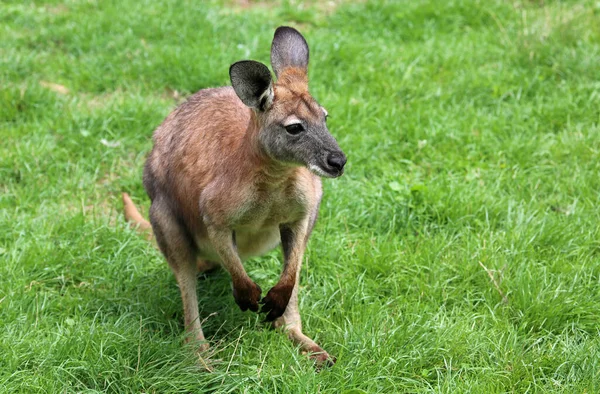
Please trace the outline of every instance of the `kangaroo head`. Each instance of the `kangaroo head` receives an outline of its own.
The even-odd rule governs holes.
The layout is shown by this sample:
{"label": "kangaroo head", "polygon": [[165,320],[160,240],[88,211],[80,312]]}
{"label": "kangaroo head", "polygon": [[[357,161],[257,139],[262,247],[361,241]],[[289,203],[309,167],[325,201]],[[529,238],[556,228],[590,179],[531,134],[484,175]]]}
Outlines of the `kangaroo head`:
{"label": "kangaroo head", "polygon": [[281,163],[305,166],[318,176],[335,177],[341,176],[347,159],[327,127],[327,111],[309,94],[307,71],[309,56],[309,48],[303,36],[295,29],[288,27],[279,27],[275,33],[271,50],[271,63],[278,80],[274,84],[271,74],[266,65],[253,61],[241,61],[233,64],[230,68],[230,76],[233,88],[243,103],[255,111],[259,126],[258,140],[261,148],[271,159]]}

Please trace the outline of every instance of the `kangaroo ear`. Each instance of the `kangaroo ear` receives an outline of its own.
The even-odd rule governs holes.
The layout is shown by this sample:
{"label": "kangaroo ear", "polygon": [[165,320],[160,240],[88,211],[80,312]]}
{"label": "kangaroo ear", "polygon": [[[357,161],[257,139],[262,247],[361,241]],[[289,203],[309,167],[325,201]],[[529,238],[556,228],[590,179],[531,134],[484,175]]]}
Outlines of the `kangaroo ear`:
{"label": "kangaroo ear", "polygon": [[229,72],[232,85],[237,95],[244,104],[251,108],[263,111],[267,110],[272,105],[273,97],[272,76],[267,66],[259,62],[248,60],[237,62],[230,66]]}
{"label": "kangaroo ear", "polygon": [[296,29],[290,27],[280,26],[275,32],[271,50],[271,63],[276,75],[279,76],[282,70],[288,67],[296,67],[307,71],[309,56],[309,50],[308,45],[305,39]]}

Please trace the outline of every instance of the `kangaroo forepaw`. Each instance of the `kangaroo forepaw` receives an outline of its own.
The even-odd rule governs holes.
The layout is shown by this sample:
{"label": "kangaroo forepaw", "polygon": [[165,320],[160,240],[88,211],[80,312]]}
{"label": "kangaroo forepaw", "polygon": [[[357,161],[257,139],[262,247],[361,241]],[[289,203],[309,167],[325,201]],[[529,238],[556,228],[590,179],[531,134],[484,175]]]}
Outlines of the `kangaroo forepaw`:
{"label": "kangaroo forepaw", "polygon": [[283,315],[287,307],[293,289],[293,285],[282,284],[278,284],[271,289],[270,289],[266,296],[262,299],[261,304],[262,304],[261,313],[267,313],[266,320],[268,321],[272,321]]}
{"label": "kangaroo forepaw", "polygon": [[250,280],[248,282],[235,284],[234,282],[233,289],[233,295],[236,302],[242,311],[250,310],[254,312],[258,312],[259,308],[259,303],[261,296],[262,291],[260,287],[255,283]]}

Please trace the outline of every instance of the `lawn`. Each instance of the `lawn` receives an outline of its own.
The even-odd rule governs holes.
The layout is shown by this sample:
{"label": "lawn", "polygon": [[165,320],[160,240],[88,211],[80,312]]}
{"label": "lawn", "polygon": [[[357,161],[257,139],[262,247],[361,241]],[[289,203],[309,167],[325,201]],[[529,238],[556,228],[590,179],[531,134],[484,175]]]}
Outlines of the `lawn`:
{"label": "lawn", "polygon": [[[600,393],[600,4],[596,1],[407,0],[371,1],[99,1],[35,2],[12,0],[0,3],[0,391],[8,393],[111,392],[355,393]],[[248,57],[268,64],[273,30],[280,25],[296,26],[311,46],[311,93],[329,110],[329,128],[349,157],[344,177],[324,181],[324,198],[302,271],[300,305],[305,331],[337,358],[337,364],[320,372],[280,333],[269,328],[258,314],[241,312],[235,304],[226,272],[201,276],[198,293],[204,330],[212,345],[209,373],[183,343],[182,307],[176,282],[161,254],[123,222],[119,193],[127,190],[146,213],[150,202],[140,181],[153,130],[176,105],[200,88],[229,85],[228,66]],[[276,283],[281,267],[281,253],[277,251],[245,263],[249,274],[264,290]]]}

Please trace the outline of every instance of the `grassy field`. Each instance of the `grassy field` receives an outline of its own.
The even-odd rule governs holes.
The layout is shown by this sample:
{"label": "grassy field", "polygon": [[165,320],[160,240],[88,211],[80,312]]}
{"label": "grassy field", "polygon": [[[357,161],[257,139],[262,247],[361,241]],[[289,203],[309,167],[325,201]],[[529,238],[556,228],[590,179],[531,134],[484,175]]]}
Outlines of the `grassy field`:
{"label": "grassy field", "polygon": [[[0,3],[0,393],[110,392],[373,393],[599,393],[600,387],[600,4],[596,1],[290,1],[104,1],[32,2],[17,0]],[[184,97],[202,88],[228,84],[228,66],[246,57],[268,63],[273,30],[282,23],[299,27],[311,45],[311,91],[330,113],[329,127],[349,157],[346,174],[341,179],[324,181],[325,197],[303,268],[301,303],[305,331],[338,359],[337,365],[316,374],[312,364],[281,334],[268,328],[259,315],[241,312],[234,303],[226,272],[203,276],[198,290],[205,333],[213,345],[212,374],[202,369],[190,348],[182,346],[182,307],[176,283],[160,253],[123,223],[119,193],[127,190],[145,212],[150,204],[140,181],[153,130]],[[246,262],[249,275],[266,290],[275,283],[280,271],[280,252]]]}

